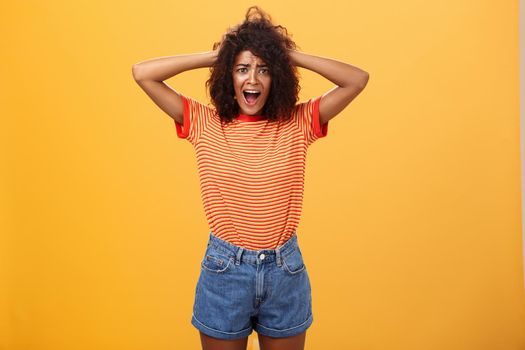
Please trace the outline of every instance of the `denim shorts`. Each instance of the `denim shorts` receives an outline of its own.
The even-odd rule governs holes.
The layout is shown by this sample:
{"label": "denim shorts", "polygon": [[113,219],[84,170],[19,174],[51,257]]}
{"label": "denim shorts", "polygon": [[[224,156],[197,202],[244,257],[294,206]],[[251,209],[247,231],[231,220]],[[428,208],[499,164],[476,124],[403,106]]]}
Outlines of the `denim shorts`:
{"label": "denim shorts", "polygon": [[313,323],[311,287],[305,264],[298,245],[296,232],[287,242],[274,249],[251,250],[234,245],[217,237],[210,231],[208,244],[201,265],[200,273],[195,290],[195,297],[191,324],[206,335],[221,339],[238,339],[246,337],[254,330],[259,334],[278,338],[294,336],[305,331]]}

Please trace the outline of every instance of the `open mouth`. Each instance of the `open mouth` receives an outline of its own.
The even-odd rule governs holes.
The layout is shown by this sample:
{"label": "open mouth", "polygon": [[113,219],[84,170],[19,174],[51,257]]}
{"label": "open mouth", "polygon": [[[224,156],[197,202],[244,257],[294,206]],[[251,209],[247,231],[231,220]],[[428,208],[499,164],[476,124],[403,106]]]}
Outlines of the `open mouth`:
{"label": "open mouth", "polygon": [[255,105],[261,93],[260,91],[252,90],[244,90],[243,93],[245,101],[248,105]]}

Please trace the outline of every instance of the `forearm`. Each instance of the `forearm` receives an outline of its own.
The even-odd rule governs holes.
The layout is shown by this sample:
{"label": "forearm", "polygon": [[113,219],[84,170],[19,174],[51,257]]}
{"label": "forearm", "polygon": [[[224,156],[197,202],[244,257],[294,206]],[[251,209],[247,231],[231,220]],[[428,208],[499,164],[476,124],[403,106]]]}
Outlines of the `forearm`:
{"label": "forearm", "polygon": [[136,80],[146,80],[163,81],[180,73],[189,70],[200,68],[209,67],[214,63],[217,56],[217,51],[209,51],[205,52],[155,58],[138,63],[133,66],[133,75]]}
{"label": "forearm", "polygon": [[346,87],[358,84],[358,85],[365,84],[368,78],[368,73],[360,68],[333,59],[316,56],[293,50],[289,50],[289,54],[293,64],[297,66],[311,70],[321,75],[332,82],[341,87]]}

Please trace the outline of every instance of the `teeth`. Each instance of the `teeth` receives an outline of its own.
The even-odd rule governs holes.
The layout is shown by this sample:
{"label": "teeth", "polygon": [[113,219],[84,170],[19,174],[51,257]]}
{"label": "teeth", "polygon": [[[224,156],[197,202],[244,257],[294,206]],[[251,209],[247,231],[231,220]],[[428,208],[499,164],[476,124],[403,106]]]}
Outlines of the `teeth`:
{"label": "teeth", "polygon": [[244,92],[253,93],[260,93],[260,91],[252,90],[244,90]]}

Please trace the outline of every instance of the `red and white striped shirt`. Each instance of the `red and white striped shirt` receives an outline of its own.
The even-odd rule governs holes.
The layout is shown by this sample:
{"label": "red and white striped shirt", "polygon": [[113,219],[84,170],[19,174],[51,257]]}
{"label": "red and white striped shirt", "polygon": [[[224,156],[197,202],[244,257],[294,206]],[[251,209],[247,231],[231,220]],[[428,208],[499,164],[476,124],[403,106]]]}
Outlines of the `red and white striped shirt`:
{"label": "red and white striped shirt", "polygon": [[293,118],[286,122],[270,122],[263,116],[254,116],[239,114],[231,124],[222,125],[215,109],[186,96],[181,95],[184,106],[184,117],[182,125],[175,121],[177,137],[187,139],[195,148],[202,199],[205,213],[210,229],[214,235],[237,246],[251,250],[274,249],[283,244],[294,234],[299,223],[302,209],[306,157],[308,146],[318,139],[327,135],[328,122],[320,126],[319,113],[320,96],[296,105],[293,111]]}

